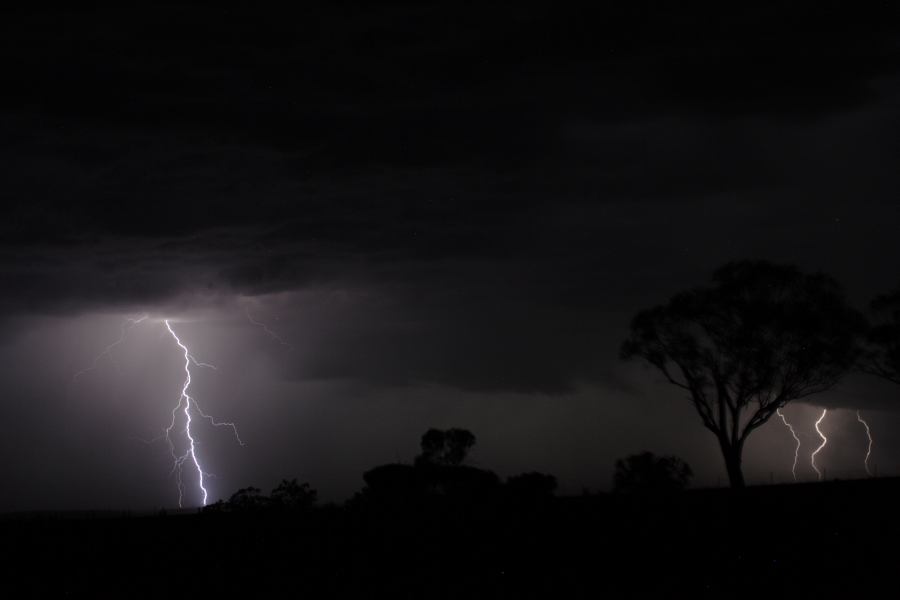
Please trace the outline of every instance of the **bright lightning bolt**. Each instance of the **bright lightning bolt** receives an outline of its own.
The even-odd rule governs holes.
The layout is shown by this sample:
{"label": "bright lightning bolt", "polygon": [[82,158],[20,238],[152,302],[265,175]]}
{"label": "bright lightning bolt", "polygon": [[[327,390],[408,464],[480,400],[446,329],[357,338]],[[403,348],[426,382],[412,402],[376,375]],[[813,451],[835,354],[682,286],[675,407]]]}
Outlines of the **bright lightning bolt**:
{"label": "bright lightning bolt", "polygon": [[[239,445],[245,445],[240,437],[235,424],[231,422],[221,422],[203,411],[196,399],[188,393],[192,381],[190,365],[217,370],[214,365],[196,359],[174,331],[168,319],[164,319],[165,326],[183,352],[185,361],[185,378],[179,400],[172,412],[172,419],[170,425],[164,429],[164,433],[153,440],[142,440],[148,443],[165,438],[169,445],[173,461],[173,472],[176,476],[179,495],[178,504],[181,508],[183,504],[184,488],[182,473],[185,463],[190,463],[197,472],[199,487],[202,494],[202,504],[206,506],[208,499],[208,491],[205,486],[205,478],[213,475],[202,469],[197,453],[197,444],[192,427],[196,416],[206,420],[214,427],[229,427]],[[73,374],[73,382],[86,373],[98,368],[100,360],[105,356],[112,358],[112,351],[124,342],[130,329],[149,318],[148,314],[135,318],[127,317],[122,325],[119,338],[104,348],[93,360],[90,366]],[[172,438],[172,434],[177,424],[179,411],[183,414],[185,424],[184,433],[187,440],[187,450],[179,456]]]}
{"label": "bright lightning bolt", "polygon": [[868,444],[867,451],[864,461],[865,470],[868,476],[872,477],[872,473],[869,466],[869,461],[871,453],[873,443],[873,439],[871,433],[870,428],[866,421],[862,419],[859,409],[856,413],[857,420],[864,426],[867,436],[868,440]]}
{"label": "bright lightning bolt", "polygon": [[245,308],[245,315],[250,323],[260,328],[271,338],[278,343],[291,348],[291,344],[286,341],[264,323],[253,318],[248,309]]}
{"label": "bright lightning bolt", "polygon": [[[178,505],[182,507],[184,491],[182,472],[185,463],[191,463],[198,474],[198,485],[202,495],[202,505],[206,506],[208,499],[208,491],[205,486],[205,477],[211,475],[202,468],[196,452],[196,442],[192,428],[193,421],[192,412],[200,417],[208,420],[214,426],[231,428],[239,445],[244,445],[239,436],[235,424],[228,422],[219,422],[203,412],[195,399],[188,392],[192,380],[190,368],[191,364],[213,368],[211,364],[198,362],[190,352],[186,345],[182,342],[172,328],[167,318],[164,322],[167,329],[183,352],[185,361],[184,367],[185,378],[178,402],[172,412],[172,421],[165,431],[164,435],[169,444],[173,460],[173,471],[176,475],[179,494]],[[179,411],[183,412],[185,423],[184,433],[187,439],[188,445],[184,454],[178,455],[171,437],[172,432],[175,427]]]}
{"label": "bright lightning bolt", "polygon": [[822,441],[821,445],[812,453],[810,459],[812,468],[814,469],[817,474],[819,480],[821,481],[823,476],[819,469],[817,468],[815,460],[816,455],[827,445],[827,437],[822,432],[819,426],[822,421],[825,417],[827,413],[827,409],[823,409],[823,413],[815,423],[815,428]]}
{"label": "bright lightning bolt", "polygon": [[147,319],[149,315],[145,314],[137,318],[126,318],[122,324],[119,338],[115,341],[104,348],[104,350],[95,356],[90,366],[75,373],[72,378],[73,382],[77,381],[79,377],[98,368],[100,359],[106,356],[111,358],[113,349],[122,344],[125,340],[131,328]]}
{"label": "bright lightning bolt", "polygon": [[792,473],[794,481],[797,481],[796,469],[798,460],[800,445],[801,447],[801,441],[793,427],[786,419],[780,408],[776,409],[776,413],[781,419],[785,426],[788,428],[796,443],[794,460],[792,467]]}

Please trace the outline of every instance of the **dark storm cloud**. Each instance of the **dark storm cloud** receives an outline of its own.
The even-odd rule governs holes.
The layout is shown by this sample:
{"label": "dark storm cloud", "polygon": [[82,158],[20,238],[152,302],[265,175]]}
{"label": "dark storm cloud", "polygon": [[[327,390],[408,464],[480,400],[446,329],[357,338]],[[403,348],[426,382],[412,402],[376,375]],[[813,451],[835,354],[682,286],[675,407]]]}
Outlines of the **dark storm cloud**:
{"label": "dark storm cloud", "polygon": [[[363,288],[387,299],[383,305],[363,303],[326,330],[330,341],[310,362],[295,366],[291,377],[348,377],[380,382],[434,381],[467,388],[560,391],[585,381],[617,382],[612,362],[630,311],[704,279],[719,262],[752,254],[856,274],[841,247],[887,244],[896,179],[897,37],[886,9],[848,13],[839,6],[774,11],[754,6],[727,15],[686,7],[561,9],[543,5],[328,5],[297,8],[293,14],[166,6],[17,13],[4,21],[5,86],[0,103],[0,157],[5,165],[0,273],[4,312],[62,312],[166,304],[186,295],[209,299],[311,288]],[[798,238],[813,243],[811,252],[793,245]]]}

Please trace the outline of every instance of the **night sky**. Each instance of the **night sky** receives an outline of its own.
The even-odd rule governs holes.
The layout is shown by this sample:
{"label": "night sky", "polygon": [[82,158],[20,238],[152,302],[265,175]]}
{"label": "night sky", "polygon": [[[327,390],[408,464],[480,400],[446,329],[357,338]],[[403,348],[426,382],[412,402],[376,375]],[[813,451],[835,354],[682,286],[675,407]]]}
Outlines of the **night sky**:
{"label": "night sky", "polygon": [[[0,510],[162,507],[178,500],[168,447],[154,439],[168,423],[183,380],[184,358],[160,320],[167,317],[196,358],[219,369],[194,369],[193,394],[209,413],[238,425],[243,448],[224,430],[200,426],[200,445],[213,501],[249,484],[268,490],[284,477],[309,481],[326,500],[342,501],[362,486],[361,472],[380,463],[411,460],[427,427],[466,427],[479,437],[470,462],[505,476],[534,469],[557,475],[563,493],[609,488],[614,459],[643,450],[680,455],[695,468],[698,486],[726,483],[721,454],[688,402],[649,367],[617,359],[632,314],[709,279],[712,270],[731,259],[762,258],[827,272],[842,282],[857,307],[900,284],[900,28],[891,2],[868,8],[833,2],[751,3],[719,14],[702,4],[644,1],[576,10],[548,3],[299,3],[292,11],[157,4],[8,12],[1,20],[0,169],[0,420]],[[881,473],[900,474],[900,389],[856,374],[836,390],[785,409],[802,433],[801,476],[814,476],[803,458],[817,442],[812,422],[827,405],[829,445],[818,458],[831,477],[860,477],[867,440],[852,411],[863,409],[876,440],[872,459]],[[788,480],[794,440],[773,421],[751,436],[744,459],[750,483]],[[119,336],[125,318],[149,314],[97,368],[72,379]],[[185,503],[199,502],[188,485]]]}

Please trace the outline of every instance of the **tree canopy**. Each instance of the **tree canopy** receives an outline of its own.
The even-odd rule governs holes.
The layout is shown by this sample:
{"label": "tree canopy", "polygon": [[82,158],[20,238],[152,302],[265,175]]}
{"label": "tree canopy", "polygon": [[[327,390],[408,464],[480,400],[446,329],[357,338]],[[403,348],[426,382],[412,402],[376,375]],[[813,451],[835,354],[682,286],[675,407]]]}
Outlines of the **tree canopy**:
{"label": "tree canopy", "polygon": [[657,368],[671,384],[686,391],[704,426],[716,435],[725,458],[731,485],[742,487],[741,455],[745,439],[788,402],[828,390],[840,381],[859,355],[858,339],[866,326],[862,315],[847,304],[842,288],[834,279],[821,273],[805,274],[795,267],[762,261],[739,261],[726,264],[714,272],[711,286],[700,287],[676,294],[666,304],[639,312],[632,320],[630,334],[621,347],[623,359],[641,358]]}
{"label": "tree canopy", "polygon": [[868,332],[866,348],[860,360],[860,366],[863,371],[880,377],[900,385],[900,289],[893,292],[876,297],[871,304],[874,321]]}

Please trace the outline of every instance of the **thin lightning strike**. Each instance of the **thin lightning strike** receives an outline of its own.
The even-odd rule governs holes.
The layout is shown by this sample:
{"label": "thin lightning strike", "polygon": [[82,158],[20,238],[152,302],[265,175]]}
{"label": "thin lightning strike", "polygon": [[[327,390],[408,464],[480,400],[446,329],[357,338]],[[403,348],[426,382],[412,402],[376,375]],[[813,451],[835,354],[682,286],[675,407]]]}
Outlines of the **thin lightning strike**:
{"label": "thin lightning strike", "polygon": [[792,467],[792,473],[794,481],[797,481],[796,467],[798,462],[799,450],[801,445],[801,441],[793,427],[786,419],[780,408],[776,409],[776,413],[781,419],[785,426],[789,429],[791,434],[796,442],[794,459]]}
{"label": "thin lightning strike", "polygon": [[250,323],[260,328],[271,338],[278,343],[290,348],[291,344],[286,341],[264,323],[253,318],[248,309],[245,308],[245,315]]}
{"label": "thin lightning strike", "polygon": [[[228,422],[219,422],[203,412],[195,399],[188,392],[192,380],[190,368],[191,364],[212,368],[216,367],[207,363],[202,363],[196,360],[171,327],[168,318],[164,322],[167,329],[183,352],[185,361],[185,379],[179,400],[172,412],[172,421],[165,431],[164,437],[168,441],[173,459],[173,473],[175,473],[179,492],[178,505],[182,508],[184,491],[182,472],[185,463],[190,462],[196,470],[198,475],[198,484],[202,494],[202,505],[206,506],[208,499],[208,491],[205,486],[205,478],[211,475],[201,467],[196,450],[197,443],[192,430],[193,419],[192,412],[196,413],[199,417],[207,419],[214,426],[231,428],[239,445],[244,445],[239,436],[235,424]],[[172,432],[175,427],[179,410],[183,413],[185,421],[184,432],[188,442],[187,450],[182,455],[178,455],[171,437]]]}
{"label": "thin lightning strike", "polygon": [[95,356],[90,366],[75,373],[72,378],[73,383],[77,381],[79,377],[98,368],[100,359],[106,356],[112,358],[112,350],[124,342],[130,329],[136,325],[148,319],[149,315],[145,314],[140,317],[136,318],[127,317],[122,324],[119,338],[115,341],[104,348],[104,350]]}
{"label": "thin lightning strike", "polygon": [[856,413],[857,420],[863,425],[866,431],[868,442],[867,452],[864,461],[865,470],[868,476],[872,477],[872,473],[869,466],[869,461],[873,444],[873,440],[869,426],[866,421],[862,419],[859,409]]}
{"label": "thin lightning strike", "polygon": [[812,453],[810,458],[812,467],[817,474],[819,480],[822,480],[823,476],[819,469],[817,468],[815,460],[816,455],[827,445],[827,437],[822,432],[819,427],[820,424],[827,414],[827,409],[823,409],[823,413],[815,423],[815,428],[822,441],[821,445]]}

